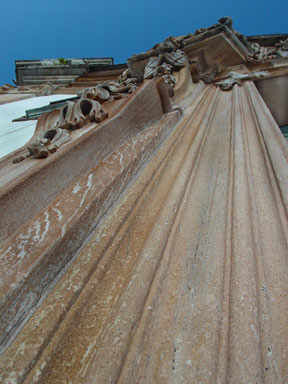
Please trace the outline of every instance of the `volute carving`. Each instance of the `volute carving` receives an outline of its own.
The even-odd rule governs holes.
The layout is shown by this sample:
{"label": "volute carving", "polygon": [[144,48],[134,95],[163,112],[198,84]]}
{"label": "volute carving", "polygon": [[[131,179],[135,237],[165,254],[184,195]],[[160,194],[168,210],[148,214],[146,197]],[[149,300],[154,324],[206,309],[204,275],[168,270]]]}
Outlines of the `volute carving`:
{"label": "volute carving", "polygon": [[[69,101],[66,104],[60,111],[59,117],[54,126],[49,130],[45,132],[31,144],[27,148],[27,152],[23,155],[15,159],[12,163],[18,163],[31,156],[34,158],[46,158],[51,153],[55,152],[61,145],[70,140],[70,136],[69,132],[82,127],[88,122],[94,122],[99,123],[108,117],[108,113],[103,110],[100,103],[104,103],[110,99],[110,95],[116,95],[114,98],[133,92],[137,88],[136,83],[136,79],[130,77],[129,70],[125,70],[119,77],[118,81],[103,82],[103,83],[85,90],[80,95],[80,99],[75,102]],[[50,132],[55,132],[55,137],[49,137],[53,134]]]}
{"label": "volute carving", "polygon": [[159,77],[163,77],[165,83],[172,87],[175,85],[176,81],[175,77],[173,75],[173,71],[181,69],[185,66],[186,60],[185,53],[179,49],[176,50],[174,43],[170,40],[167,40],[153,47],[153,50],[159,55],[150,57],[148,62],[145,67],[144,72],[144,79],[150,79]]}
{"label": "volute carving", "polygon": [[60,127],[58,128],[73,130],[81,128],[85,123],[94,121],[99,123],[108,117],[108,114],[103,111],[99,102],[91,99],[85,98],[80,98],[76,103],[68,102],[60,111],[60,115],[58,120],[56,123],[56,127]]}
{"label": "volute carving", "polygon": [[256,62],[265,61],[282,58],[287,58],[288,56],[288,39],[284,40],[286,41],[279,41],[281,42],[275,44],[273,48],[261,46],[260,44],[256,43],[252,43],[250,47],[251,52],[252,53],[246,57],[247,61],[252,62]]}
{"label": "volute carving", "polygon": [[156,77],[157,77],[158,73],[157,72],[157,68],[161,65],[161,61],[162,57],[160,54],[158,57],[151,57],[148,62],[144,70],[144,79],[150,79]]}
{"label": "volute carving", "polygon": [[27,152],[19,157],[13,160],[13,163],[18,163],[24,160],[29,157],[32,157],[38,159],[43,158],[47,158],[49,154],[56,152],[59,147],[70,140],[70,136],[68,131],[60,128],[52,128],[43,132],[34,142],[27,146]]}
{"label": "volute carving", "polygon": [[137,88],[136,84],[137,80],[136,78],[132,78],[130,75],[129,69],[127,69],[119,76],[118,81],[107,81],[99,84],[95,87],[89,88],[82,92],[81,97],[92,99],[97,101],[102,104],[110,99],[110,95],[118,95],[121,97],[125,94],[131,93]]}
{"label": "volute carving", "polygon": [[135,83],[136,83],[136,79],[134,78],[128,78],[128,79],[121,82],[122,83],[118,82],[111,81],[109,82],[105,82],[101,84],[101,87],[109,91],[110,94],[112,95],[122,93],[120,94],[127,93],[132,93],[137,87]]}
{"label": "volute carving", "polygon": [[81,98],[86,98],[94,100],[100,102],[98,103],[102,103],[108,100],[110,96],[110,94],[107,90],[102,87],[98,85],[97,86],[88,88],[83,91],[80,95],[81,95]]}
{"label": "volute carving", "polygon": [[[86,123],[95,121],[95,122],[99,123],[108,117],[108,114],[103,111],[99,102],[88,98],[80,98],[76,103],[72,102],[68,102],[60,111],[60,115],[54,126],[54,127],[43,132],[34,142],[27,146],[27,152],[12,161],[15,163],[19,163],[29,157],[32,157],[38,159],[43,158],[47,158],[49,154],[56,152],[59,147],[70,140],[70,131],[80,128]],[[89,90],[87,94],[91,95],[91,90]],[[101,94],[104,98],[104,93]]]}
{"label": "volute carving", "polygon": [[265,77],[270,74],[269,73],[265,71],[260,71],[256,72],[250,72],[245,74],[234,72],[230,72],[228,78],[224,80],[217,82],[216,85],[221,87],[220,88],[224,91],[228,91],[232,89],[234,85],[242,86],[242,81],[253,80],[257,79],[258,78]]}
{"label": "volute carving", "polygon": [[178,70],[184,67],[186,62],[186,60],[185,53],[179,49],[174,52],[168,53],[164,53],[163,56],[163,61],[169,64],[173,67],[173,70]]}

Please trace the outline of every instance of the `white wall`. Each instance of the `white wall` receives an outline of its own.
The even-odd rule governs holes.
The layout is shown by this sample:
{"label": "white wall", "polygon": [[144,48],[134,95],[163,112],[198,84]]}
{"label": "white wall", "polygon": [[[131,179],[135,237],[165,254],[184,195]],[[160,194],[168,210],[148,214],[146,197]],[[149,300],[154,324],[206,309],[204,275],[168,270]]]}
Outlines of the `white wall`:
{"label": "white wall", "polygon": [[0,105],[0,158],[25,145],[32,137],[38,120],[32,120],[17,122],[12,122],[13,119],[18,118],[25,115],[25,111],[29,109],[38,108],[46,105],[53,101],[59,100],[75,96],[76,95],[56,95],[36,97]]}

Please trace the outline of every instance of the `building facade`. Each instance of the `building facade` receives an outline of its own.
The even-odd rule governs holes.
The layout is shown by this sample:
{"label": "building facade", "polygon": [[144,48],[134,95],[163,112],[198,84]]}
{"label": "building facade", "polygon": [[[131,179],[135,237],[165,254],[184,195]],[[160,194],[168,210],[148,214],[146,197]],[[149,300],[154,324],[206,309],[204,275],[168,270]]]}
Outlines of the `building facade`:
{"label": "building facade", "polygon": [[73,65],[63,59],[61,73],[46,83],[37,83],[37,75],[26,75],[25,85],[3,86],[0,95],[5,101],[34,96],[67,94],[67,99],[27,111],[22,120],[37,118],[37,125],[33,136],[27,144],[2,158],[0,165],[1,309],[1,383],[14,383],[278,383],[288,383],[288,218],[288,150],[285,138],[288,122],[288,35],[275,35],[246,37],[234,30],[231,18],[224,17],[216,24],[185,36],[171,37],[144,53],[132,56],[123,66],[107,62],[88,67],[68,82],[62,81]]}

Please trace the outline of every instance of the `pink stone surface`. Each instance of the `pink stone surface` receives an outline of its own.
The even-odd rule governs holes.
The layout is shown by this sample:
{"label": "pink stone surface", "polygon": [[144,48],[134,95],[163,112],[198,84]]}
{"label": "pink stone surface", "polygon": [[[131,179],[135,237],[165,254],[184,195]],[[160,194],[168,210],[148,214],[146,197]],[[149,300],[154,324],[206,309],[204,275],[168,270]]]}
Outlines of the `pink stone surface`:
{"label": "pink stone surface", "polygon": [[[110,120],[88,131],[42,165],[23,170],[21,183],[9,181],[2,201],[10,205],[5,217],[12,216],[13,230],[3,227],[2,274],[3,336],[0,377],[3,383],[78,383],[164,383],[286,383],[288,379],[288,267],[287,263],[288,225],[287,215],[288,199],[288,147],[271,114],[253,83],[249,81],[226,92],[212,85],[192,84],[187,66],[179,74],[174,101],[183,112],[171,109],[161,86],[154,80],[149,81],[128,100]],[[19,221],[12,215],[13,201],[27,196],[31,188],[30,202],[15,203]],[[45,184],[45,178],[53,181],[53,172],[62,160],[64,165],[56,178],[57,186]],[[92,149],[98,146],[106,149],[94,162]],[[38,198],[36,210],[32,204]],[[76,166],[83,161],[83,169]],[[33,190],[33,182],[39,186]]]}

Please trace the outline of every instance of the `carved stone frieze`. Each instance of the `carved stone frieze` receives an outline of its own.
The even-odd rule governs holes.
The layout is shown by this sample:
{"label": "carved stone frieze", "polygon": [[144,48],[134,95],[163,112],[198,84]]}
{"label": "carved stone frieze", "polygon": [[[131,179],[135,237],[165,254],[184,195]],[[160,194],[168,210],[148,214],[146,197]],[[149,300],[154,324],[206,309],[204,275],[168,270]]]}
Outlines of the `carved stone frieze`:
{"label": "carved stone frieze", "polygon": [[[217,73],[218,69],[217,62],[207,62],[204,51],[202,47],[194,51],[189,49],[189,47],[216,34],[220,34],[223,32],[230,37],[237,46],[237,43],[245,53],[244,57],[249,51],[250,44],[245,36],[234,30],[233,25],[232,17],[221,17],[218,23],[206,28],[199,29],[192,34],[175,37],[169,37],[163,42],[154,46],[153,48],[144,53],[138,55],[134,55],[128,59],[128,64],[130,72],[136,77],[141,77],[141,74],[145,79],[159,77],[159,72],[158,68],[164,62],[173,66],[174,71],[184,67],[187,55],[191,64],[196,64],[198,73],[198,77],[206,83],[210,83]],[[203,38],[199,35],[201,35],[203,33]]]}
{"label": "carved stone frieze", "polygon": [[[119,75],[118,81],[108,81],[98,84],[96,93],[97,92],[100,97],[96,98],[95,100],[99,101],[101,103],[108,100],[109,99],[110,95],[117,95],[120,97],[124,96],[125,94],[129,94],[133,92],[137,88],[136,84],[137,80],[135,77],[132,77],[128,67],[120,76]],[[100,96],[106,92],[105,97]],[[106,98],[108,94],[109,96],[108,98]]]}
{"label": "carved stone frieze", "polygon": [[[212,82],[219,70],[233,67],[230,62],[238,64],[237,60],[245,61],[245,56],[248,62],[257,63],[280,58],[288,58],[288,39],[274,42],[269,46],[262,46],[255,40],[251,41],[233,28],[233,22],[231,17],[221,17],[217,23],[207,28],[198,29],[194,33],[176,37],[169,37],[146,52],[128,58],[128,67],[119,77],[117,81],[105,81],[85,90],[79,95],[80,99],[75,102],[68,101],[66,105],[61,109],[59,118],[52,128],[57,129],[64,129],[70,131],[83,127],[88,122],[100,122],[107,118],[108,114],[100,107],[103,103],[127,96],[137,88],[137,83],[147,79],[163,78],[164,82],[168,88],[170,97],[174,94],[174,87],[176,83],[176,79],[172,72],[182,69],[189,61],[190,72],[197,82],[201,80],[208,84]],[[264,72],[252,72],[244,74],[239,74],[231,71],[228,78],[215,83],[224,90],[231,90],[235,84],[241,85],[242,81],[255,79],[265,76]],[[40,157],[45,157],[48,150],[41,136],[28,148],[29,156]],[[227,41],[230,41],[231,55],[237,57],[230,60],[230,56],[224,60],[222,55],[220,60],[214,60],[214,47],[211,42],[213,35],[221,45],[217,52],[227,48]],[[48,83],[37,89],[38,94],[49,94],[54,92],[56,87],[52,84]],[[235,44],[243,54],[240,58],[231,47]],[[0,87],[0,93],[8,90],[8,86]],[[14,92],[14,88],[8,91]]]}
{"label": "carved stone frieze", "polygon": [[[102,109],[101,104],[109,100],[112,94],[114,98],[119,98],[132,92],[137,88],[136,83],[137,78],[131,78],[128,70],[125,70],[120,76],[118,81],[114,81],[104,82],[94,87],[87,88],[79,94],[80,98],[76,102],[68,101],[62,109],[61,107],[59,118],[49,132],[57,132],[57,134],[53,140],[53,144],[51,147],[52,139],[46,140],[43,134],[27,147],[28,152],[14,160],[13,163],[17,163],[31,156],[35,158],[46,158],[51,153],[55,152],[59,146],[70,139],[69,132],[82,127],[89,122],[94,122],[99,123],[108,117],[108,114]],[[65,136],[65,141],[60,140],[60,134]]]}

